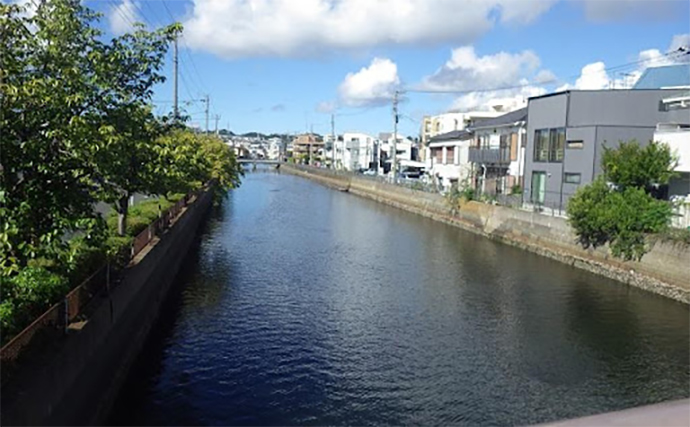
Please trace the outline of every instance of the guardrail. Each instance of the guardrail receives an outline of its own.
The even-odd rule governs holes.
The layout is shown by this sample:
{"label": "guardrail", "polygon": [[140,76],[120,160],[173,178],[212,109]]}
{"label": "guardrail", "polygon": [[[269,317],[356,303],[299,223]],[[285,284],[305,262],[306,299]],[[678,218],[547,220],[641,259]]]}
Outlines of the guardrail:
{"label": "guardrail", "polygon": [[[69,292],[62,301],[54,305],[36,319],[28,326],[15,336],[0,349],[0,362],[4,363],[16,360],[37,334],[52,333],[57,335],[66,333],[71,323],[85,313],[89,305],[97,296],[109,293],[111,289],[111,276],[112,272],[109,263],[102,266],[80,284]],[[187,204],[194,202],[200,194],[208,189],[210,184],[201,189],[189,193],[164,212],[144,230],[133,239],[130,255],[132,259],[146,247],[156,235],[169,228],[171,223],[176,220]]]}

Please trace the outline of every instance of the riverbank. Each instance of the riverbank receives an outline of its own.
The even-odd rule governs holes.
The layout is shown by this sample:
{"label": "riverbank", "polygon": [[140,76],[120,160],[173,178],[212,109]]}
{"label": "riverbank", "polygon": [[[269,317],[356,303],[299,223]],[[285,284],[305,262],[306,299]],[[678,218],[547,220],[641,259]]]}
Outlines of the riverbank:
{"label": "riverbank", "polygon": [[627,262],[611,257],[606,248],[584,249],[578,245],[574,234],[564,219],[530,212],[476,202],[467,202],[456,215],[451,215],[447,203],[441,195],[423,192],[330,170],[284,164],[281,171],[311,179],[322,184],[428,217],[538,254],[684,303],[690,305],[690,247],[679,242],[657,241],[651,250],[639,262],[631,261]]}
{"label": "riverbank", "polygon": [[197,195],[176,217],[172,226],[145,246],[134,258],[123,273],[122,281],[108,293],[96,297],[86,319],[70,325],[68,333],[58,341],[23,356],[17,363],[16,370],[6,384],[2,384],[2,420],[5,425],[97,425],[102,423],[129,372],[130,367],[138,355],[157,319],[159,310],[196,235],[198,228],[212,203],[212,191],[208,190]]}

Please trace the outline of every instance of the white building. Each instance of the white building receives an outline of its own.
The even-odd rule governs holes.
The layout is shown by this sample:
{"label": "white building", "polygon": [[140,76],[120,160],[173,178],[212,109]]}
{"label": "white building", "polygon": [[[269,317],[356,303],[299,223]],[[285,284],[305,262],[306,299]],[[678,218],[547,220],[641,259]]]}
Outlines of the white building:
{"label": "white building", "polygon": [[[379,134],[380,150],[380,157],[384,160],[385,166],[379,173],[387,173],[390,169],[391,166],[393,139],[392,133],[383,132]],[[398,134],[396,144],[396,157],[398,161],[412,161],[414,157],[413,154],[415,143],[411,139]]]}
{"label": "white building", "polygon": [[424,160],[429,160],[429,152],[428,145],[431,138],[454,131],[463,130],[472,125],[478,120],[497,117],[508,112],[501,106],[492,111],[456,112],[449,112],[433,116],[425,116],[423,119],[421,133],[422,145],[421,154]]}
{"label": "white building", "polygon": [[457,184],[461,186],[471,186],[471,173],[472,169],[469,160],[469,148],[473,141],[473,135],[469,132],[465,130],[458,130],[439,135],[430,139],[429,144],[429,156],[426,163],[428,172],[434,180],[446,190],[450,188],[453,184]]}
{"label": "white building", "polygon": [[335,149],[335,153],[330,154],[334,156],[336,168],[352,171],[375,168],[378,157],[378,141],[372,136],[364,133],[352,132],[347,132],[342,135],[342,140],[339,138],[334,145]]}

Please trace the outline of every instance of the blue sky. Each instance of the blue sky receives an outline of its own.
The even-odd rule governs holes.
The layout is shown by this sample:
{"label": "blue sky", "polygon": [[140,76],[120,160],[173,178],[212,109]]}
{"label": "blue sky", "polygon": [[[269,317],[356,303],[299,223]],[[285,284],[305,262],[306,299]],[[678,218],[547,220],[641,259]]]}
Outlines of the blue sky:
{"label": "blue sky", "polygon": [[[664,65],[677,59],[662,56],[665,51],[690,43],[690,1],[606,0],[382,0],[378,2],[359,0],[183,0],[153,1],[111,0],[86,2],[88,6],[105,13],[104,24],[113,34],[126,31],[131,21],[139,20],[151,27],[178,20],[186,25],[180,48],[180,98],[195,122],[204,127],[203,104],[199,101],[207,92],[211,98],[211,115],[220,114],[220,127],[239,132],[300,132],[311,129],[320,133],[330,133],[330,113],[335,114],[336,132],[361,131],[374,134],[392,129],[390,99],[394,89],[465,90],[462,94],[407,93],[401,107],[401,133],[418,135],[420,117],[453,109],[464,110],[486,109],[497,99],[515,106],[528,96],[565,88],[594,88],[631,83],[646,66]],[[165,72],[170,80],[158,87],[154,98],[159,112],[169,111],[172,104],[172,61],[168,61]],[[508,86],[523,86],[508,91],[471,93],[477,89],[492,89]],[[637,62],[617,70],[610,67]],[[620,71],[631,74],[624,82]]]}

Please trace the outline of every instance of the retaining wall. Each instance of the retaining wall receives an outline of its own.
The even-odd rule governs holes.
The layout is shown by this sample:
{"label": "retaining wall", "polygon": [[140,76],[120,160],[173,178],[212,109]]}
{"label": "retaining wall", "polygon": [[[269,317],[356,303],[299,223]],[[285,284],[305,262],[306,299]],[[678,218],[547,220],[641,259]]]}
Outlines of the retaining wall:
{"label": "retaining wall", "polygon": [[640,262],[625,262],[612,257],[605,247],[585,250],[577,243],[575,234],[564,219],[536,213],[476,202],[467,202],[455,215],[451,215],[449,207],[442,195],[414,190],[371,179],[329,170],[289,165],[283,165],[281,171],[309,178],[324,184],[406,210],[420,214],[539,254],[682,302],[690,304],[690,248],[687,244],[661,241],[654,244],[650,252],[645,255]]}
{"label": "retaining wall", "polygon": [[44,354],[21,359],[16,371],[2,389],[2,425],[97,425],[104,421],[128,373],[129,369],[142,347],[181,264],[194,240],[197,230],[211,203],[211,192],[207,191],[185,209],[174,225],[139,254],[126,271],[122,283],[111,292],[109,297],[103,296],[96,304],[87,322],[72,331],[53,348],[46,349]]}

